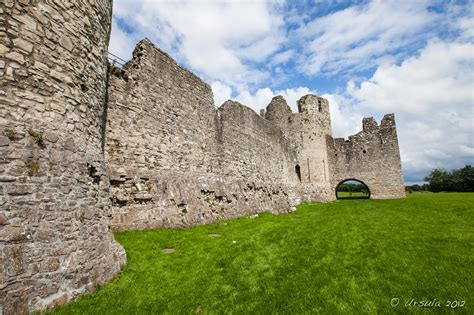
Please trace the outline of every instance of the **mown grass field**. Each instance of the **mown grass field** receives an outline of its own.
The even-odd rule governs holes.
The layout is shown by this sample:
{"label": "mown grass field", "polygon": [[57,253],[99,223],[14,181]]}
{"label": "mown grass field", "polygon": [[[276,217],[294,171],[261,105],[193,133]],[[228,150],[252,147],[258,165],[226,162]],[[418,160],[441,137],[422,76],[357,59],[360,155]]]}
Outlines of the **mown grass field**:
{"label": "mown grass field", "polygon": [[369,196],[369,194],[364,192],[357,191],[353,192],[349,192],[339,191],[337,193],[337,198],[340,199],[361,199],[368,198]]}
{"label": "mown grass field", "polygon": [[[345,200],[322,204],[304,204],[294,213],[287,215],[262,214],[256,219],[244,218],[203,226],[184,229],[163,229],[117,233],[115,238],[125,247],[128,257],[128,264],[116,278],[96,292],[57,310],[58,314],[126,314],[189,313],[298,314],[307,313],[338,314],[445,313],[474,314],[474,194],[414,194],[400,200]],[[417,301],[440,301],[440,307],[404,306],[413,299]],[[446,305],[449,301],[464,301],[464,306],[459,306],[453,311]],[[175,252],[167,254],[163,252],[163,248],[174,248]],[[397,297],[400,302],[395,308],[390,305]],[[222,234],[213,238],[208,234]]]}

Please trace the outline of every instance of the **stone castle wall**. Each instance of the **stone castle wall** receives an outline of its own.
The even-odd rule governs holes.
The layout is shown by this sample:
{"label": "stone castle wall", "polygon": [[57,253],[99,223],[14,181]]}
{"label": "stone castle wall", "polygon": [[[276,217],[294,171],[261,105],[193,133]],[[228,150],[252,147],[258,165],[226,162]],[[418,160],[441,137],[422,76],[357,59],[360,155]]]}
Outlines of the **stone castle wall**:
{"label": "stone castle wall", "polygon": [[236,102],[228,101],[218,109],[214,105],[213,96],[210,86],[178,64],[146,39],[137,44],[133,59],[121,69],[112,68],[109,83],[109,97],[106,153],[111,177],[113,201],[113,227],[117,229],[143,228],[158,226],[176,226],[207,223],[219,219],[234,217],[260,211],[272,210],[285,212],[290,209],[287,186],[295,183],[296,177],[292,170],[294,157],[280,129],[256,114],[253,110]]}
{"label": "stone castle wall", "polygon": [[109,228],[111,211],[108,189],[109,183],[101,150],[103,106],[106,87],[106,60],[111,18],[111,2],[106,0],[96,1],[8,1],[0,2],[0,231],[0,312],[21,314],[66,302],[84,292],[92,290],[96,284],[107,281],[117,273],[125,259],[124,251],[114,240]]}
{"label": "stone castle wall", "polygon": [[303,96],[298,103],[299,112],[294,114],[281,96],[273,99],[262,116],[238,102],[228,101],[216,109],[210,86],[184,68],[146,39],[138,43],[132,58],[122,69],[107,65],[107,48],[110,32],[112,4],[107,0],[58,1],[7,0],[0,3],[0,211],[0,310],[6,314],[36,311],[64,303],[114,276],[125,261],[125,252],[114,240],[111,231],[166,226],[174,227],[207,223],[269,210],[279,214],[293,211],[296,205],[305,201],[329,201],[335,199],[335,188],[340,181],[350,178],[360,179],[367,184],[374,198],[396,198],[404,196],[397,136],[393,115],[385,116],[380,126],[372,119],[364,119],[363,131],[346,139],[332,139],[328,101],[314,95]]}
{"label": "stone castle wall", "polygon": [[[335,189],[338,183],[349,178],[359,179],[368,185],[374,198],[403,197],[403,186],[398,145],[393,117],[387,115],[380,127],[371,119],[364,119],[364,131],[351,137],[351,141],[332,140],[328,100],[312,95],[306,95],[298,101],[298,113],[293,113],[282,96],[275,97],[260,117],[252,109],[233,101],[228,101],[218,108],[214,106],[212,91],[208,85],[192,73],[176,64],[172,58],[145,39],[138,43],[132,59],[122,68],[110,68],[106,156],[107,163],[111,176],[113,211],[112,227],[118,230],[137,229],[161,226],[180,226],[208,223],[218,219],[230,218],[262,211],[287,212],[303,201],[330,201],[335,199]],[[353,148],[363,144],[365,150],[360,152]]]}
{"label": "stone castle wall", "polygon": [[350,136],[348,140],[341,138],[334,139],[330,136],[327,137],[328,153],[331,177],[331,183],[332,191],[335,191],[337,185],[342,181],[349,179],[356,179],[361,181],[368,186],[371,194],[371,198],[377,199],[394,198],[403,198],[405,195],[397,135],[394,114],[389,114],[384,116],[379,126],[373,118],[363,118],[363,130],[355,135]]}

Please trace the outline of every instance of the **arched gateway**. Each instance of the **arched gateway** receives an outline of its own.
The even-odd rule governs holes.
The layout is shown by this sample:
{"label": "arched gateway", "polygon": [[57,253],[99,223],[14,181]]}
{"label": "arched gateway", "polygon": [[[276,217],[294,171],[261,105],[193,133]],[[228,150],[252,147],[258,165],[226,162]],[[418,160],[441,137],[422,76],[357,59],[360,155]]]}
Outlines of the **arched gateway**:
{"label": "arched gateway", "polygon": [[335,191],[337,199],[370,199],[371,193],[369,187],[362,181],[354,178],[350,178],[342,181],[337,184]]}

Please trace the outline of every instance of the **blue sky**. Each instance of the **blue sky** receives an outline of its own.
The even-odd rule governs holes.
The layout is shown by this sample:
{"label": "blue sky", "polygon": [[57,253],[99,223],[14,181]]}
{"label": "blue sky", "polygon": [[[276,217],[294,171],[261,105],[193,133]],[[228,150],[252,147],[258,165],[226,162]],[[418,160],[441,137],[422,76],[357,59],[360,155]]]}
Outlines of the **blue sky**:
{"label": "blue sky", "polygon": [[145,36],[172,56],[182,65],[196,73],[212,86],[217,107],[230,97],[258,111],[266,106],[274,95],[282,94],[296,111],[296,100],[309,92],[327,98],[330,102],[333,136],[344,137],[360,131],[362,117],[374,116],[379,122],[385,113],[395,112],[404,174],[406,183],[421,182],[430,169],[437,167],[451,169],[474,163],[474,7],[472,1],[313,1],[203,1],[115,0],[112,33],[109,51],[125,59],[129,59],[136,43]]}

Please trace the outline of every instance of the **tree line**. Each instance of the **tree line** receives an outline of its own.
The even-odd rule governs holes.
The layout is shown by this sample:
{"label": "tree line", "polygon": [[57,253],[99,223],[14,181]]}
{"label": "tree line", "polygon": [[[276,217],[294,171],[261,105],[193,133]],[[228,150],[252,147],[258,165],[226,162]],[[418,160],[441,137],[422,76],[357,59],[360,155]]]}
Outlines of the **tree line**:
{"label": "tree line", "polygon": [[362,192],[366,194],[368,194],[368,189],[364,184],[360,183],[343,183],[338,186],[337,191],[344,192]]}
{"label": "tree line", "polygon": [[428,182],[428,184],[407,186],[405,187],[407,192],[424,191],[439,192],[443,191],[452,192],[474,192],[474,168],[470,165],[466,165],[465,167],[449,171],[445,169],[437,168],[432,170],[429,175],[423,179]]}

